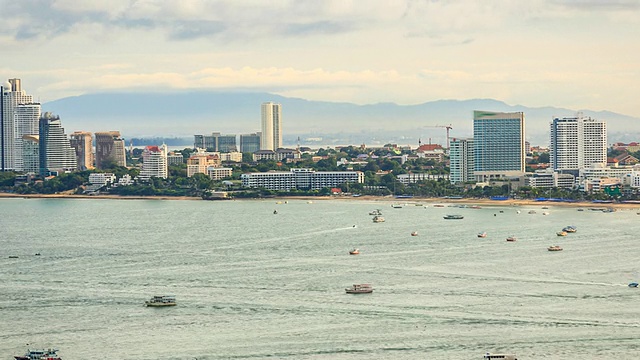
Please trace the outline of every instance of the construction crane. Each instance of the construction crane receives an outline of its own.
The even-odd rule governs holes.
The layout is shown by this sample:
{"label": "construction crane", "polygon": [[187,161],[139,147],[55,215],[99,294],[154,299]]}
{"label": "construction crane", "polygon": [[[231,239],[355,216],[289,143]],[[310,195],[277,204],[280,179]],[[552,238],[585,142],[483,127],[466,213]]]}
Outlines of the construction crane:
{"label": "construction crane", "polygon": [[451,124],[447,125],[441,125],[423,126],[426,128],[446,128],[446,143],[445,148],[447,149],[449,148],[450,134],[450,130],[453,129]]}

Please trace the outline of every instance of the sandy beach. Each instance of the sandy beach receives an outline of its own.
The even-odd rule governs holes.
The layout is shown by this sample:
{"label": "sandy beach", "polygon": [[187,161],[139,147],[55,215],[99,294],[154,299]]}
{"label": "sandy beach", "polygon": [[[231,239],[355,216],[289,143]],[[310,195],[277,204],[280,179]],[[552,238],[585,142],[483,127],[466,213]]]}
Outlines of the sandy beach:
{"label": "sandy beach", "polygon": [[[361,196],[357,197],[349,196],[337,195],[335,196],[294,196],[253,199],[238,198],[233,200],[239,201],[248,200],[265,200],[282,201],[293,200],[316,201],[338,200],[345,201],[362,201],[375,203],[394,204],[392,203],[413,205],[418,204],[430,205],[435,204],[452,204],[486,206],[523,206],[556,207],[593,208],[640,209],[640,203],[604,203],[582,202],[561,202],[526,200],[512,200],[470,199],[432,198],[422,198],[418,197],[408,198],[397,198],[389,196],[382,197],[378,196]],[[86,199],[103,199],[136,200],[203,200],[198,197],[174,196],[129,196],[109,195],[105,194],[99,195],[51,194],[24,194],[4,193],[0,192],[0,198],[43,198]]]}

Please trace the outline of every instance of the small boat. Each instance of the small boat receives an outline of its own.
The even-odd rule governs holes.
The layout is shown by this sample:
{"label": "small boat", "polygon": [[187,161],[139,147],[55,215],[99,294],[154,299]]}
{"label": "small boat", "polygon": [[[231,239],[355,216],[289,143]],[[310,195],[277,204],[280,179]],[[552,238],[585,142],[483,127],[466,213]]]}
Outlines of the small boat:
{"label": "small boat", "polygon": [[558,237],[559,236],[567,236],[567,232],[565,231],[560,231],[556,233]]}
{"label": "small boat", "polygon": [[474,205],[469,208],[473,209],[481,209],[481,207],[477,205]]}
{"label": "small boat", "polygon": [[173,306],[177,305],[175,296],[171,295],[163,295],[159,296],[155,296],[150,299],[151,300],[145,301],[145,305],[151,307],[158,307]]}
{"label": "small boat", "polygon": [[370,212],[369,211],[369,215],[382,215],[382,214],[380,209],[376,209]]}
{"label": "small boat", "polygon": [[628,284],[628,287],[631,287],[636,288],[640,285],[636,282],[632,282]]}
{"label": "small boat", "polygon": [[577,230],[578,229],[574,226],[567,226],[563,228],[562,231],[569,233],[575,233]]}
{"label": "small boat", "polygon": [[275,210],[274,209],[273,214],[278,214],[277,210]]}
{"label": "small boat", "polygon": [[465,218],[461,215],[446,215],[442,218],[447,219],[462,219]]}
{"label": "small boat", "polygon": [[11,255],[7,257],[11,259],[16,259],[20,257],[15,255]]}
{"label": "small boat", "polygon": [[562,247],[555,245],[553,246],[551,246],[546,249],[549,251],[561,251],[563,250]]}
{"label": "small boat", "polygon": [[395,208],[403,208],[403,206],[399,204],[393,204],[392,207]]}
{"label": "small boat", "polygon": [[379,216],[374,216],[372,220],[375,223],[380,223],[385,221],[384,217],[377,215]]}
{"label": "small boat", "polygon": [[578,208],[577,211],[583,212],[585,210],[582,208]]}
{"label": "small boat", "polygon": [[350,251],[349,252],[350,255],[357,255],[361,252],[358,251],[360,250],[356,248]]}
{"label": "small boat", "polygon": [[411,236],[418,236],[418,232],[416,231],[412,232],[411,231]]}
{"label": "small boat", "polygon": [[57,354],[58,350],[54,349],[47,349],[45,350],[28,350],[26,354],[22,356],[14,356],[15,360],[62,360]]}
{"label": "small boat", "polygon": [[540,209],[547,209],[549,208],[545,206]]}
{"label": "small boat", "polygon": [[515,354],[504,354],[486,353],[483,358],[485,360],[518,360]]}
{"label": "small boat", "polygon": [[487,234],[486,232],[481,232],[477,234],[477,237],[480,238],[484,238],[488,235]]}
{"label": "small boat", "polygon": [[549,215],[549,212],[543,212],[542,215],[544,216]]}
{"label": "small boat", "polygon": [[536,214],[536,211],[535,210],[531,210],[527,213],[530,214]]}
{"label": "small boat", "polygon": [[517,240],[516,237],[512,236],[509,237],[508,238],[507,236],[506,241],[511,242],[515,242]]}
{"label": "small boat", "polygon": [[444,205],[440,204],[436,204],[432,206],[434,207],[438,207],[439,208],[444,207]]}
{"label": "small boat", "polygon": [[516,213],[519,214],[522,212],[519,210],[517,210]]}
{"label": "small boat", "polygon": [[361,294],[372,293],[373,289],[371,285],[369,284],[355,284],[350,288],[346,288],[345,290],[347,294]]}

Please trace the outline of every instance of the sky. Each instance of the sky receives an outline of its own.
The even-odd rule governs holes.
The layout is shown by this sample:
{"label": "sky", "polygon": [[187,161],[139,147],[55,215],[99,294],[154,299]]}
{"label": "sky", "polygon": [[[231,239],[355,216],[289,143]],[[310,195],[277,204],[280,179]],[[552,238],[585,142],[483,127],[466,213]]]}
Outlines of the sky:
{"label": "sky", "polygon": [[21,78],[24,89],[42,102],[88,93],[111,91],[180,91],[196,89],[220,90],[231,89],[265,91],[289,97],[363,104],[386,102],[408,105],[443,99],[490,98],[531,107],[554,106],[575,109],[607,110],[640,117],[640,0],[446,0],[218,0],[106,0],[0,0],[0,79]]}

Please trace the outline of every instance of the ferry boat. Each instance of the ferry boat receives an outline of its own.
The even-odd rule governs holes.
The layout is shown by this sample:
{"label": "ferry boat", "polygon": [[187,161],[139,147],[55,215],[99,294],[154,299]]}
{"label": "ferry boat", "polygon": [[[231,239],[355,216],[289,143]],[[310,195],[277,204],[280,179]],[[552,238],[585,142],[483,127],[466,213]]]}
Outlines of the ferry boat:
{"label": "ferry boat", "polygon": [[378,215],[382,215],[382,214],[380,209],[376,209],[374,210],[370,212],[369,211],[369,215],[374,215],[374,216]]}
{"label": "ferry boat", "polygon": [[346,288],[345,290],[347,294],[359,294],[372,293],[373,289],[371,285],[369,284],[355,284],[350,288]]}
{"label": "ferry boat", "polygon": [[372,220],[375,223],[380,223],[385,221],[384,217],[377,215],[378,216],[374,216]]}
{"label": "ferry boat", "polygon": [[483,359],[488,360],[518,360],[515,354],[498,354],[486,353],[483,358]]}
{"label": "ferry boat", "polygon": [[358,255],[359,253],[359,249],[356,248],[350,251],[349,252],[350,255]]}
{"label": "ferry boat", "polygon": [[150,299],[151,300],[145,301],[145,305],[151,307],[158,307],[173,306],[177,305],[175,296],[173,295],[163,295],[159,296],[155,296]]}
{"label": "ferry boat", "polygon": [[508,238],[507,236],[506,241],[511,242],[515,242],[517,240],[516,237],[512,236],[509,237]]}
{"label": "ferry boat", "polygon": [[58,350],[54,349],[47,349],[45,350],[28,350],[26,354],[22,356],[14,356],[15,360],[62,360],[57,354]]}
{"label": "ferry boat", "polygon": [[462,219],[465,218],[461,215],[446,215],[442,218],[447,219]]}
{"label": "ferry boat", "polygon": [[548,251],[561,251],[563,250],[562,247],[556,245],[548,247]]}
{"label": "ferry boat", "polygon": [[477,237],[481,238],[485,238],[487,235],[487,233],[485,232],[481,232],[477,234]]}

